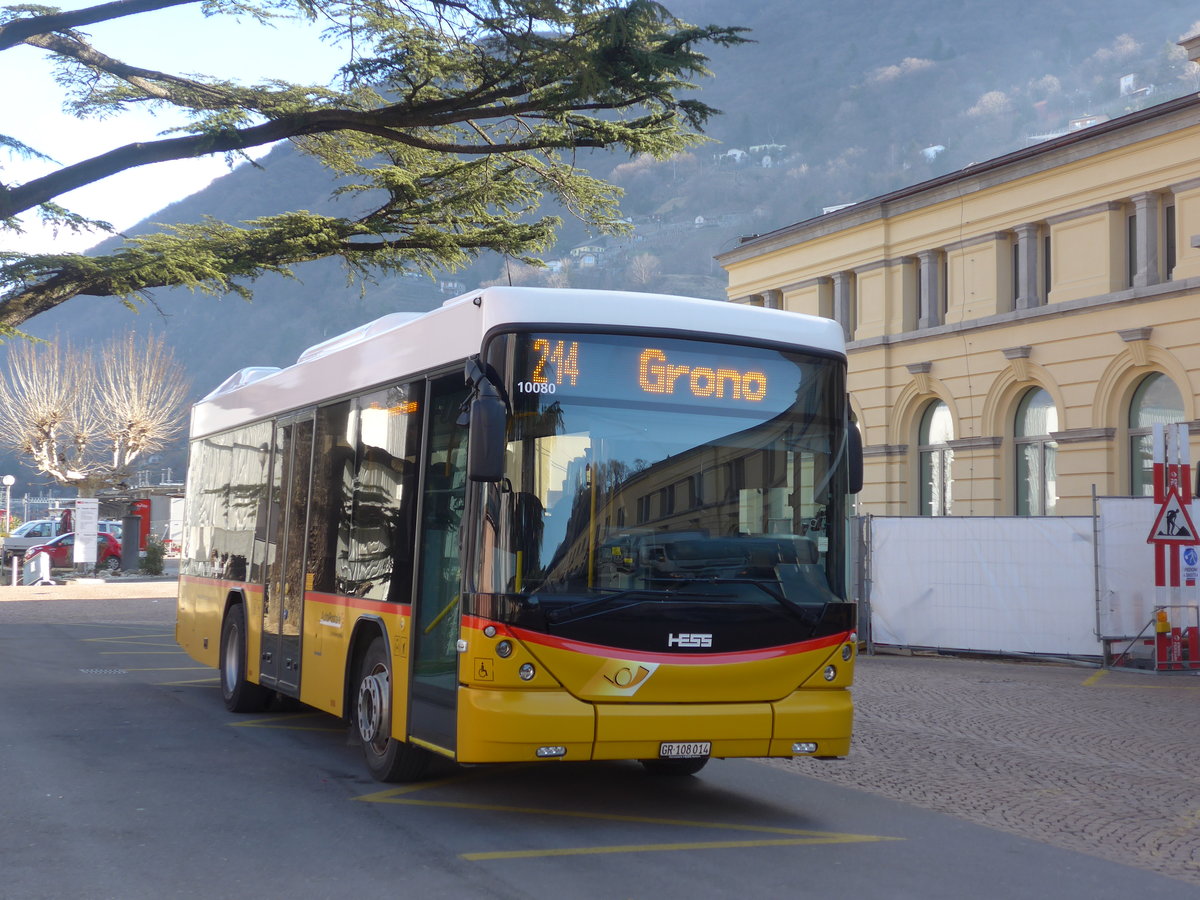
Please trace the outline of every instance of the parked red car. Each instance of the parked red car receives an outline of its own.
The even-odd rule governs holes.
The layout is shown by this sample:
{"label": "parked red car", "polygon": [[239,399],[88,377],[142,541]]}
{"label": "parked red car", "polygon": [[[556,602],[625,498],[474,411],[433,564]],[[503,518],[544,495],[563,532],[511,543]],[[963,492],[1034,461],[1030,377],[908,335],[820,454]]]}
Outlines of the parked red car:
{"label": "parked red car", "polygon": [[[74,564],[74,551],[75,533],[64,534],[44,543],[33,546],[26,551],[25,559],[29,561],[35,554],[44,553],[50,557],[52,568],[71,568]],[[108,533],[100,532],[97,536],[97,568],[115,572],[120,569],[122,549],[120,541]]]}

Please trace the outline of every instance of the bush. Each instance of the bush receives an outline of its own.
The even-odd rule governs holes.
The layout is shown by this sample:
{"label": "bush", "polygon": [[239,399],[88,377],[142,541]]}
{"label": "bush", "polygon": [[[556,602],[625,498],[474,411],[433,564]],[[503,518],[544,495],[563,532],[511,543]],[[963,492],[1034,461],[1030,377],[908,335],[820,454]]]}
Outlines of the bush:
{"label": "bush", "polygon": [[153,576],[161,576],[164,572],[164,560],[166,549],[162,541],[153,537],[149,537],[147,543],[146,551],[141,561],[141,571],[145,574]]}

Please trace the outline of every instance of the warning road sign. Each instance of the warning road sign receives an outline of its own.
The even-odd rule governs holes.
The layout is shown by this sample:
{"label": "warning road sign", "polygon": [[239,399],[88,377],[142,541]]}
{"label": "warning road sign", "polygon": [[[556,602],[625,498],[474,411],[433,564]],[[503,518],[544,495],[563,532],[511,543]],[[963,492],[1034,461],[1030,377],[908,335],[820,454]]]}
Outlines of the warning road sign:
{"label": "warning road sign", "polygon": [[1173,485],[1161,507],[1147,539],[1147,543],[1161,543],[1183,545],[1200,544],[1200,539],[1186,507],[1183,503],[1177,490]]}

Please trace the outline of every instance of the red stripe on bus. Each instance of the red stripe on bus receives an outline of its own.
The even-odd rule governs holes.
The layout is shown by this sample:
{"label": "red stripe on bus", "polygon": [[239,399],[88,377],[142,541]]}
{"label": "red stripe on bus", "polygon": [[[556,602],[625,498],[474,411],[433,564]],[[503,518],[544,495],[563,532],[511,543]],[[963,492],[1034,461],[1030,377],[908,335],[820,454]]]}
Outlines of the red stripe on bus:
{"label": "red stripe on bus", "polygon": [[305,599],[340,607],[370,612],[411,615],[411,604],[400,603],[316,592],[306,592]]}
{"label": "red stripe on bus", "polygon": [[509,628],[514,636],[525,642],[592,656],[664,664],[689,665],[705,665],[762,661],[796,655],[837,646],[848,639],[850,632],[844,632],[798,643],[749,650],[714,653],[695,653],[679,654],[643,651],[607,646],[560,638],[519,628]]}
{"label": "red stripe on bus", "polygon": [[[319,602],[334,606],[362,611],[371,612],[411,615],[411,604],[405,604],[311,591],[305,593],[305,600]],[[180,576],[180,583],[216,585],[225,589],[240,589],[249,594],[262,595],[263,589],[262,585],[197,576]]]}

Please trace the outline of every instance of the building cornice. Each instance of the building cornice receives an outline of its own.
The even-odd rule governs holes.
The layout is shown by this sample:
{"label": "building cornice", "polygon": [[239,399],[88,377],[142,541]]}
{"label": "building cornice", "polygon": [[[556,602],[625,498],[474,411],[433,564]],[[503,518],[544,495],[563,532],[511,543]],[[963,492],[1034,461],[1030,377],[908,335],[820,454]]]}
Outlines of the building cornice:
{"label": "building cornice", "polygon": [[981,330],[999,328],[1042,318],[1085,313],[1116,306],[1152,302],[1200,292],[1200,276],[1100,295],[1021,309],[965,321],[940,325],[924,329],[847,342],[847,351],[851,352],[904,343],[908,344]]}
{"label": "building cornice", "polygon": [[1110,442],[1115,438],[1116,428],[1092,427],[1090,428],[1080,428],[1050,433],[1050,437],[1059,444],[1081,443],[1088,442]]}
{"label": "building cornice", "polygon": [[893,261],[885,259],[859,266],[853,267],[852,271],[857,275],[865,274],[875,270],[884,269],[890,266]]}
{"label": "building cornice", "polygon": [[1181,193],[1193,190],[1200,187],[1200,176],[1180,182],[1173,183],[1168,186],[1173,193]]}
{"label": "building cornice", "polygon": [[989,232],[983,234],[948,244],[941,248],[946,252],[955,252],[978,246],[1004,241],[1009,239],[1010,232]]}
{"label": "building cornice", "polygon": [[1002,444],[1002,438],[999,436],[977,436],[975,437],[969,437],[948,441],[946,445],[956,452],[961,451],[980,449],[994,449]]}
{"label": "building cornice", "polygon": [[908,450],[908,444],[886,445],[878,445],[864,446],[863,451],[863,457],[901,456],[907,454]]}
{"label": "building cornice", "polygon": [[1058,225],[1066,222],[1090,217],[1123,209],[1123,204],[1115,201],[1106,201],[1068,212],[1048,217],[1045,221],[1052,226]]}
{"label": "building cornice", "polygon": [[799,290],[804,290],[812,287],[824,285],[832,285],[832,278],[829,276],[820,276],[798,282],[783,285],[780,289],[785,295]]}

